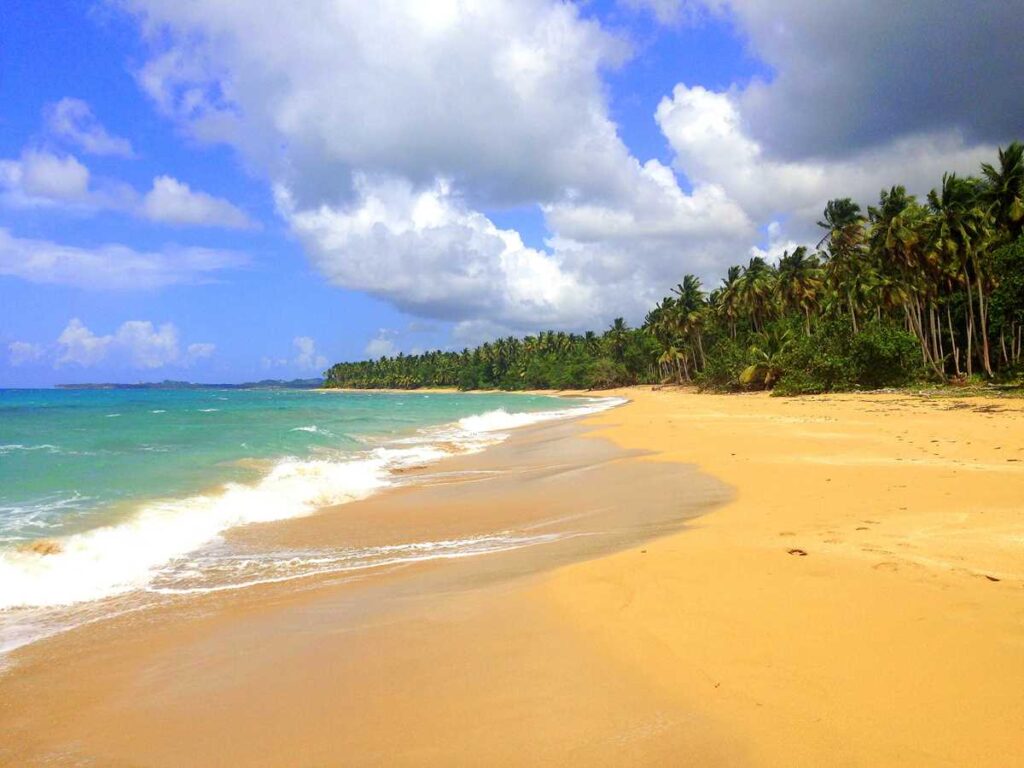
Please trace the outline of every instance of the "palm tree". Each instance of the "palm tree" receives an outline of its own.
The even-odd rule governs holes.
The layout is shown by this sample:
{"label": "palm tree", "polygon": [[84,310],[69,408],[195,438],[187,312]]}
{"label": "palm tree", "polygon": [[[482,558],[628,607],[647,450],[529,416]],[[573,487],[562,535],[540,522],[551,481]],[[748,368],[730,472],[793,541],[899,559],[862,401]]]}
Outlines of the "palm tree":
{"label": "palm tree", "polygon": [[750,317],[754,332],[761,332],[769,318],[772,298],[774,293],[774,271],[762,257],[756,256],[750,259],[737,283],[737,290],[739,303],[745,313]]}
{"label": "palm tree", "polygon": [[[940,268],[944,267],[961,276],[967,296],[967,342],[966,361],[969,375],[972,370],[972,347],[980,325],[980,354],[983,368],[988,375],[992,375],[988,337],[988,311],[985,295],[986,282],[981,254],[982,247],[989,238],[988,213],[979,206],[980,198],[976,183],[958,177],[954,174],[944,174],[941,191],[933,190],[927,195],[931,213],[929,246],[936,255],[934,262]],[[975,311],[975,288],[977,292],[978,311]],[[951,339],[951,343],[955,351],[955,340]],[[947,275],[932,275],[941,278]]]}
{"label": "palm tree", "polygon": [[814,255],[808,255],[807,247],[801,246],[795,249],[791,255],[787,250],[780,259],[777,271],[777,282],[776,286],[782,306],[788,310],[798,310],[804,314],[806,335],[811,336],[811,314],[817,309],[819,293],[822,286],[820,260]]}
{"label": "palm tree", "polygon": [[998,154],[999,168],[983,162],[981,168],[986,184],[981,193],[982,199],[987,206],[995,221],[996,226],[1005,233],[1008,240],[1016,240],[1024,231],[1024,144],[1013,142],[1004,150],[1000,148]]}
{"label": "palm tree", "polygon": [[826,270],[827,281],[834,294],[844,300],[855,334],[858,330],[856,296],[859,281],[863,278],[864,218],[859,205],[849,198],[842,198],[827,201],[822,220],[817,225],[826,230],[826,235],[818,242],[818,247],[827,242],[828,260]]}
{"label": "palm tree", "polygon": [[716,291],[713,303],[719,315],[726,318],[729,328],[731,338],[736,339],[736,322],[739,312],[739,292],[738,288],[743,268],[735,265],[728,268],[726,277],[722,281],[722,286]]}
{"label": "palm tree", "polygon": [[700,367],[704,367],[706,362],[703,348],[702,329],[706,307],[705,297],[701,285],[701,281],[695,275],[687,274],[681,283],[672,289],[678,298],[674,305],[678,326],[682,334],[689,336],[691,341],[700,356]]}
{"label": "palm tree", "polygon": [[623,362],[627,336],[629,329],[622,316],[614,319],[609,329],[606,333],[613,358],[618,362]]}

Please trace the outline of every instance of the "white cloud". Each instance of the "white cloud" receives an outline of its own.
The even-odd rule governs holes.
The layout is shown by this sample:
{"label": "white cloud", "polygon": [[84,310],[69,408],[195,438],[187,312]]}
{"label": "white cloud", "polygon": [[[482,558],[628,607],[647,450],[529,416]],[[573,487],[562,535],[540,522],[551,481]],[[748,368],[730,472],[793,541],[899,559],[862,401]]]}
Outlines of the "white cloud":
{"label": "white cloud", "polygon": [[44,350],[41,345],[22,341],[15,341],[8,344],[9,358],[11,366],[19,366],[37,361],[42,358],[44,354]]}
{"label": "white cloud", "polygon": [[90,194],[89,186],[90,176],[89,170],[72,155],[59,155],[39,150],[25,149],[18,160],[0,160],[0,186],[4,191],[5,202],[21,207],[53,204],[84,205],[88,203]]}
{"label": "white cloud", "polygon": [[778,218],[791,220],[796,231],[808,235],[829,197],[851,196],[865,204],[874,202],[880,190],[894,183],[904,183],[913,191],[922,194],[937,184],[944,171],[975,172],[981,162],[995,156],[994,146],[968,146],[957,132],[915,136],[870,149],[841,160],[814,159],[787,161],[773,158],[745,131],[736,93],[714,92],[699,86],[689,87],[681,84],[659,103],[655,118],[675,152],[674,165],[696,184],[716,184],[760,226]]}
{"label": "white cloud", "polygon": [[[88,168],[76,156],[26,146],[18,159],[0,159],[0,202],[10,207],[55,207],[86,214],[112,210],[133,215],[153,221],[177,225],[214,226],[239,229],[253,227],[254,223],[243,211],[228,201],[191,188],[188,184],[168,175],[156,176],[149,191],[143,195],[129,184],[106,178],[94,179]],[[77,99],[65,98],[44,110],[46,126],[50,133],[92,154],[132,156],[132,149],[127,140],[110,135],[95,119],[87,103]]]}
{"label": "white cloud", "polygon": [[287,183],[303,207],[348,195],[351,172],[403,176],[420,188],[442,175],[473,194],[474,201],[526,202],[558,195],[568,186],[587,193],[606,193],[617,180],[616,165],[629,157],[607,115],[600,69],[618,64],[627,48],[593,21],[581,18],[575,4],[537,0],[370,4],[356,0],[304,0],[292,4],[286,15],[271,6],[200,4],[190,5],[168,0],[129,0],[154,51],[139,73],[139,82],[158,107],[199,139],[231,143],[275,181]]}
{"label": "white cloud", "polygon": [[97,336],[91,331],[78,319],[74,318],[68,324],[57,339],[58,355],[56,361],[56,365],[75,364],[82,366],[91,366],[103,360],[107,355],[110,346],[114,339],[113,335]]}
{"label": "white cloud", "polygon": [[165,323],[157,328],[149,321],[134,320],[123,323],[114,337],[114,343],[127,352],[133,367],[151,369],[161,367],[179,359],[178,332],[173,324]]}
{"label": "white cloud", "polygon": [[517,322],[564,322],[586,308],[587,291],[545,254],[525,246],[516,231],[500,229],[482,214],[469,209],[453,195],[447,182],[440,181],[426,190],[416,191],[407,180],[358,178],[359,199],[349,208],[335,208],[325,205],[310,210],[297,210],[288,192],[278,189],[280,209],[305,245],[315,265],[334,283],[376,294],[413,313],[443,319],[459,319],[462,314],[490,312]]}
{"label": "white cloud", "polygon": [[15,237],[7,230],[0,227],[0,275],[14,276],[35,283],[65,285],[94,290],[146,290],[173,284],[209,282],[220,271],[239,267],[246,263],[246,257],[236,252],[199,248],[167,248],[158,252],[138,251],[123,245],[111,244],[88,248],[65,245],[49,241]]}
{"label": "white cloud", "polygon": [[212,343],[193,343],[187,346],[186,355],[186,359],[189,364],[193,363],[199,360],[208,358],[212,356],[216,349],[216,345]]}
{"label": "white cloud", "polygon": [[141,203],[141,212],[146,218],[155,221],[179,225],[219,226],[229,228],[248,228],[254,225],[244,212],[226,200],[201,192],[192,190],[187,184],[168,176],[161,176],[154,179],[152,188],[144,197]]}
{"label": "white cloud", "polygon": [[382,328],[376,336],[367,343],[364,349],[364,353],[368,358],[375,359],[382,357],[394,355],[397,351],[396,345],[391,337],[394,333]]}
{"label": "white cloud", "polygon": [[[970,143],[952,126],[893,137],[844,156],[779,158],[752,132],[745,112],[758,85],[719,93],[681,84],[661,102],[655,119],[675,152],[672,166],[632,157],[609,114],[602,72],[623,60],[626,47],[570,3],[542,0],[367,4],[351,0],[296,0],[285,14],[250,4],[184,4],[170,0],[128,0],[152,49],[137,77],[161,111],[198,140],[231,144],[274,188],[280,214],[302,242],[313,264],[334,284],[371,293],[412,314],[455,322],[458,339],[548,327],[579,328],[601,325],[618,313],[634,320],[687,271],[715,281],[728,264],[744,261],[755,246],[769,253],[810,236],[826,198],[853,195],[872,201],[882,186],[905,181],[920,192],[938,181],[944,169],[973,170],[992,148]],[[543,246],[528,246],[517,231],[499,226],[483,211],[514,205],[539,205],[550,233]],[[622,0],[669,23],[726,6],[717,0]],[[759,0],[734,0],[737,18],[746,23],[748,8],[769,6]],[[818,120],[819,110],[802,103],[800,113]],[[815,19],[829,15],[821,5]]]}
{"label": "white cloud", "polygon": [[72,318],[58,338],[56,344],[55,365],[59,367],[72,364],[87,368],[110,359],[114,363],[138,369],[155,369],[174,364],[189,365],[198,360],[211,356],[216,346],[209,343],[194,343],[187,346],[186,353],[182,355],[179,344],[179,332],[174,324],[168,322],[156,327],[151,321],[131,320],[122,323],[113,334],[96,335],[77,318]]}
{"label": "white cloud", "polygon": [[88,214],[107,210],[130,214],[159,223],[241,229],[256,226],[247,214],[227,200],[193,189],[186,183],[167,175],[155,177],[149,191],[144,196],[128,184],[108,179],[101,179],[94,183],[89,169],[72,155],[60,155],[41,150],[25,149],[17,160],[0,160],[0,202],[15,208],[52,207]]}
{"label": "white cloud", "polygon": [[112,155],[131,158],[134,154],[130,141],[108,133],[95,117],[88,103],[79,99],[66,97],[48,106],[45,111],[46,126],[52,135],[78,146],[87,153],[97,155]]}
{"label": "white cloud", "polygon": [[264,369],[281,368],[292,368],[304,372],[321,372],[328,366],[327,358],[317,352],[315,339],[307,336],[298,336],[293,339],[292,344],[295,350],[295,355],[290,358],[282,356],[278,357],[265,356],[261,358],[261,365]]}
{"label": "white cloud", "polygon": [[315,340],[309,337],[302,336],[293,338],[293,345],[297,350],[295,358],[291,361],[294,366],[300,369],[310,369],[323,370],[327,365],[327,359],[322,355],[317,354]]}

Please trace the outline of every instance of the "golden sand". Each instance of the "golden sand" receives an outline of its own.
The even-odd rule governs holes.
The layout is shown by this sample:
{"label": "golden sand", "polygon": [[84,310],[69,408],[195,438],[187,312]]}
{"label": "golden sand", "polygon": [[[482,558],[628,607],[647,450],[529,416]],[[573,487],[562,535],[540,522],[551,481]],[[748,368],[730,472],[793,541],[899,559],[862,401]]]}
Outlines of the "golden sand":
{"label": "golden sand", "polygon": [[596,643],[656,687],[710,717],[740,744],[752,765],[1024,766],[1024,402],[1011,400],[935,399],[876,394],[794,399],[634,391],[629,409],[597,416],[601,434],[626,447],[642,446],[659,452],[654,460],[692,462],[735,487],[736,500],[699,519],[686,531],[650,544],[645,555],[632,551],[566,568],[534,587],[538,600],[549,600],[554,613],[579,627],[582,642]]}
{"label": "golden sand", "polygon": [[[76,630],[15,653],[13,668],[0,678],[0,765],[71,764],[114,766],[296,765],[1013,766],[1024,760],[1024,402],[872,395],[784,400],[760,396],[717,396],[636,389],[629,405],[588,419],[589,435],[560,426],[528,430],[481,456],[447,461],[451,474],[305,520],[240,530],[238,543],[307,546],[334,539],[367,543],[478,534],[493,529],[588,532],[544,546],[358,576],[252,589],[186,601]],[[709,502],[718,506],[685,522]],[[733,487],[727,493],[707,473]]]}

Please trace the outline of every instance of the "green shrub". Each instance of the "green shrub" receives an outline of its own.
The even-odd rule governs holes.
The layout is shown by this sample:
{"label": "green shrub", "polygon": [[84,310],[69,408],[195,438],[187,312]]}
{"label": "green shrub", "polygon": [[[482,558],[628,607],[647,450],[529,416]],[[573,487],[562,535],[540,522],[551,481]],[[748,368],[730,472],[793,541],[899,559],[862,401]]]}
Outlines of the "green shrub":
{"label": "green shrub", "polygon": [[795,339],[781,356],[780,363],[783,373],[774,391],[780,395],[794,395],[863,388],[868,389],[905,385],[922,374],[920,348],[914,336],[901,327],[891,323],[875,321],[868,323],[855,335],[848,319],[833,319],[820,323],[811,337],[803,335]]}
{"label": "green shrub", "polygon": [[749,363],[749,356],[746,346],[727,336],[718,339],[706,349],[705,368],[695,376],[699,387],[703,390],[737,391],[741,389],[740,376]]}

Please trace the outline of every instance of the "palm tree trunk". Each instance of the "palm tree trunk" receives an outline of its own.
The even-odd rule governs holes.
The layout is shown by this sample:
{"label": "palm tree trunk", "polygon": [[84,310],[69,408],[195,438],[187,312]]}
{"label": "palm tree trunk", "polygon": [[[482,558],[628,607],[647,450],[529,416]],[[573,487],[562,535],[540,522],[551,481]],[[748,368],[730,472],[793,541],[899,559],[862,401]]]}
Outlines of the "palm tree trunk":
{"label": "palm tree trunk", "polygon": [[967,344],[966,357],[967,373],[969,377],[973,374],[973,354],[972,350],[975,330],[974,314],[973,293],[970,279],[965,262],[963,269],[968,300],[967,303],[968,312],[967,321]]}
{"label": "palm tree trunk", "polygon": [[950,339],[953,355],[956,376],[960,377],[961,374],[959,358],[959,351],[957,347],[951,317],[951,312],[948,302],[947,305],[947,319]]}
{"label": "palm tree trunk", "polygon": [[990,378],[993,374],[990,359],[990,354],[988,333],[987,310],[980,276],[980,272],[976,267],[976,279],[978,294],[979,311],[982,341],[982,361],[985,372]]}

